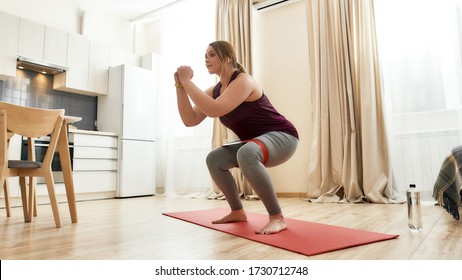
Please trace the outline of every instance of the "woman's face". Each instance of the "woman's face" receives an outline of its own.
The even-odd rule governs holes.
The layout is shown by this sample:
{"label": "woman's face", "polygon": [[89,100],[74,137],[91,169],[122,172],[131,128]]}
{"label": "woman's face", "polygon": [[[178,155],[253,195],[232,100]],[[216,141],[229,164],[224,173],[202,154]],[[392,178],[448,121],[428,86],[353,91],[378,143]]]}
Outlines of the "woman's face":
{"label": "woman's face", "polygon": [[212,46],[208,46],[205,56],[205,64],[210,74],[217,74],[221,73],[222,63],[221,63],[215,50]]}

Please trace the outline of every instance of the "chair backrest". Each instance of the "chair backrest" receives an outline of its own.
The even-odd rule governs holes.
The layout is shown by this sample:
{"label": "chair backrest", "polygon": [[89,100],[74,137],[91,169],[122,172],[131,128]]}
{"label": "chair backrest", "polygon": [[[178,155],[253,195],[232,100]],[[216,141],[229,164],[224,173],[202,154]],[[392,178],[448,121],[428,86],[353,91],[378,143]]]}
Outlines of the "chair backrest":
{"label": "chair backrest", "polygon": [[32,138],[46,136],[52,133],[55,127],[56,122],[59,117],[64,117],[64,109],[43,109],[20,106],[4,102],[0,102],[0,110],[5,110],[7,114],[7,131],[13,133]]}
{"label": "chair backrest", "polygon": [[7,145],[3,138],[9,139],[11,135],[16,134],[30,138],[28,139],[51,135],[50,140],[50,144],[44,159],[44,162],[51,162],[56,146],[60,130],[64,117],[65,109],[43,109],[20,106],[4,102],[0,102],[0,124],[0,137],[2,141],[0,151],[1,160],[5,159]]}

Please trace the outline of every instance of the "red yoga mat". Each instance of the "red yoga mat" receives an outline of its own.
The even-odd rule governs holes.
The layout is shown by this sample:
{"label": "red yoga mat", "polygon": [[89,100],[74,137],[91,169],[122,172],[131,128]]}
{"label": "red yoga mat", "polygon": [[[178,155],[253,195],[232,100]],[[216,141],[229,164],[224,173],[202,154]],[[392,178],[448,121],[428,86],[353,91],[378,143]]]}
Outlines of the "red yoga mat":
{"label": "red yoga mat", "polygon": [[220,218],[229,213],[229,209],[212,209],[208,210],[199,210],[193,211],[162,213],[164,215],[233,235],[301,254],[309,256],[366,244],[397,238],[398,235],[385,234],[324,224],[285,218],[289,228],[277,234],[265,235],[255,234],[255,231],[260,229],[267,223],[268,219],[267,215],[252,213],[247,213],[248,222],[243,222],[220,224],[212,224],[212,221]]}

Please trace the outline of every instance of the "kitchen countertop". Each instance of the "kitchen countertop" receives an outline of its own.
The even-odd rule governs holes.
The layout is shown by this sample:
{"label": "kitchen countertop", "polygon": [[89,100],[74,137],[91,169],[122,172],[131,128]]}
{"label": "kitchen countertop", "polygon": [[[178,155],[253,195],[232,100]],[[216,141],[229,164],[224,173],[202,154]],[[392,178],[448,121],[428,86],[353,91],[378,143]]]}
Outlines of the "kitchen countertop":
{"label": "kitchen countertop", "polygon": [[94,135],[109,136],[119,136],[115,133],[109,132],[96,131],[88,130],[82,130],[78,129],[73,125],[75,122],[79,122],[82,118],[82,117],[73,116],[65,115],[64,117],[67,122],[69,125],[68,131],[69,133],[80,134]]}
{"label": "kitchen countertop", "polygon": [[119,136],[115,133],[111,132],[95,131],[87,130],[82,130],[73,128],[69,128],[69,133],[80,134],[96,135],[107,136]]}
{"label": "kitchen countertop", "polygon": [[72,116],[66,115],[65,114],[64,119],[68,124],[72,124],[76,122],[80,122],[78,121],[82,120],[82,117]]}

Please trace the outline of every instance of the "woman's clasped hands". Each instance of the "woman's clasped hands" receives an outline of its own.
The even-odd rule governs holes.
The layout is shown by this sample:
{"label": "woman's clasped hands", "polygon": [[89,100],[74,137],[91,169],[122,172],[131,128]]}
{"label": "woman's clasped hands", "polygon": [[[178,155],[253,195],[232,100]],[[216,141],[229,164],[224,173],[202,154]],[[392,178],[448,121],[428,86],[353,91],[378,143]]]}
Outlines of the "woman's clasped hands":
{"label": "woman's clasped hands", "polygon": [[192,68],[189,66],[181,66],[177,68],[177,72],[175,73],[175,77],[178,77],[180,83],[183,83],[192,79],[194,74]]}

